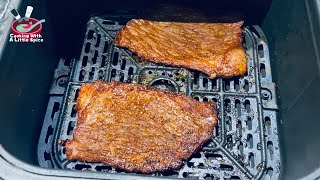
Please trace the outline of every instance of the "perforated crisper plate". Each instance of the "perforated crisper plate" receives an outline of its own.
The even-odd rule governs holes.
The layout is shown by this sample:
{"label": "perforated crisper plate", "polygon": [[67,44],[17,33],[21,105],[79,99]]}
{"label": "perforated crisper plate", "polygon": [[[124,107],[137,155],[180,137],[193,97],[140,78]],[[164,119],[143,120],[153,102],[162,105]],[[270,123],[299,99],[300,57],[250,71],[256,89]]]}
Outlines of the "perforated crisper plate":
{"label": "perforated crisper plate", "polygon": [[68,61],[61,59],[55,74],[53,84],[49,94],[51,94],[39,142],[38,153],[39,164],[43,167],[89,171],[102,171],[108,173],[126,173],[136,175],[136,173],[130,173],[98,163],[88,163],[77,161],[67,161],[65,153],[65,149],[62,142],[67,139],[72,139],[73,133],[77,118],[77,114],[74,109],[78,90],[83,83],[96,80],[117,81],[142,84],[150,87],[179,92],[192,97],[200,101],[215,101],[219,118],[218,124],[214,131],[212,140],[205,145],[200,151],[193,155],[191,159],[185,162],[182,168],[161,173],[149,174],[151,176],[210,179],[278,179],[280,171],[280,159],[277,126],[275,86],[272,82],[267,42],[259,27],[245,27],[243,31],[243,43],[247,56],[248,69],[245,76],[231,79],[224,79],[220,78],[210,79],[205,75],[197,71],[159,65],[145,61],[126,49],[115,47],[113,42],[115,34],[124,24],[95,17],[89,21],[80,59]]}

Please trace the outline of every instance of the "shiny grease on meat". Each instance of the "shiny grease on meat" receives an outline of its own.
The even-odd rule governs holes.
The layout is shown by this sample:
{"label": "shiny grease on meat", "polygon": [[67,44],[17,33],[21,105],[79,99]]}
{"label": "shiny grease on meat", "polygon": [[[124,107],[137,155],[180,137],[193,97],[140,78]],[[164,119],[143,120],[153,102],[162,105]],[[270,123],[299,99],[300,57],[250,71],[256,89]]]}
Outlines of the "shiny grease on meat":
{"label": "shiny grease on meat", "polygon": [[101,162],[114,167],[123,169],[127,171],[149,173],[177,168],[181,166],[183,160],[187,159],[208,140],[212,138],[213,130],[217,122],[217,117],[214,102],[206,103],[197,101],[189,97],[175,93],[147,89],[143,86],[139,85],[115,82],[108,83],[100,81],[95,81],[97,82],[85,84],[81,87],[77,101],[78,120],[73,135],[73,139],[66,142],[66,155],[68,160],[79,160],[89,162]]}
{"label": "shiny grease on meat", "polygon": [[220,77],[230,77],[244,75],[247,69],[246,56],[242,44],[242,31],[241,27],[244,22],[230,23],[191,23],[169,22],[160,22],[136,19],[133,19],[121,30],[117,33],[115,43],[118,46],[125,47],[142,57],[152,62],[181,67],[200,71],[206,74],[211,78]]}

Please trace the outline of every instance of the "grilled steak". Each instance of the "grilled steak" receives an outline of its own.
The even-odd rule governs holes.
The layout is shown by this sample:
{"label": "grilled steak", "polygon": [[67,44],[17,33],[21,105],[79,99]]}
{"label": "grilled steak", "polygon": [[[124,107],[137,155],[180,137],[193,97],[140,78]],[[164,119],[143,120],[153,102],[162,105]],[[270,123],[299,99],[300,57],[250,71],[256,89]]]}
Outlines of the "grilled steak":
{"label": "grilled steak", "polygon": [[66,155],[69,160],[79,160],[89,162],[101,162],[114,167],[123,169],[128,171],[148,173],[177,168],[181,165],[183,160],[187,159],[211,137],[215,126],[217,122],[217,118],[213,101],[210,103],[199,102],[186,96],[164,91],[146,89],[144,86],[117,82],[106,83],[101,81],[86,84],[81,87],[77,101],[78,120],[73,135],[73,139],[66,142]]}
{"label": "grilled steak", "polygon": [[133,19],[124,28],[117,33],[115,44],[119,46],[125,47],[136,53],[141,57],[153,62],[182,67],[197,70],[202,72],[213,78],[217,76],[226,77],[230,77],[239,75],[243,75],[246,71],[246,56],[242,46],[241,29],[243,22],[233,23],[189,23],[167,22],[159,22],[143,20],[139,20]]}

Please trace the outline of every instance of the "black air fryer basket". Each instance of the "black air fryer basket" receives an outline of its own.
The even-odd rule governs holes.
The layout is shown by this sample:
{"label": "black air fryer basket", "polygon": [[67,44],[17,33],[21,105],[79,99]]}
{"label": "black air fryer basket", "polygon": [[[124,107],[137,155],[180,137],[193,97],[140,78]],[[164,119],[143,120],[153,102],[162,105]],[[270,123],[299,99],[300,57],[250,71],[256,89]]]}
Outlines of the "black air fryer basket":
{"label": "black air fryer basket", "polygon": [[38,146],[38,159],[41,167],[71,169],[87,171],[99,171],[111,173],[127,173],[122,170],[113,168],[99,163],[89,163],[78,161],[70,161],[66,159],[65,147],[58,142],[73,138],[73,129],[76,125],[77,115],[75,110],[76,100],[79,89],[83,83],[91,82],[97,80],[137,83],[154,88],[161,87],[166,90],[181,93],[200,101],[215,101],[219,118],[212,140],[208,143],[190,159],[186,161],[181,169],[152,174],[152,176],[187,178],[239,179],[268,177],[278,179],[280,171],[280,158],[277,125],[277,106],[274,83],[272,82],[268,46],[264,35],[258,26],[248,26],[243,29],[243,43],[247,56],[247,73],[242,77],[236,77],[232,79],[225,79],[219,78],[211,79],[207,76],[199,72],[175,67],[163,66],[149,62],[126,49],[113,46],[115,34],[127,21],[120,22],[94,17],[87,23],[87,29],[80,59],[68,61],[61,59],[58,67],[55,72],[53,84],[50,90],[50,98]]}
{"label": "black air fryer basket", "polygon": [[[247,0],[239,1],[227,0],[221,1],[215,0],[209,1],[175,0],[169,2],[162,0],[149,1],[139,0],[104,1],[100,0],[85,1],[50,1],[4,0],[0,3],[0,173],[0,179],[166,179],[244,179],[316,179],[320,177],[320,156],[318,104],[320,100],[320,58],[320,3],[316,0]],[[148,87],[181,93],[202,102],[215,101],[218,117],[218,122],[211,139],[182,164],[181,168],[149,174],[127,172],[101,163],[93,163],[66,160],[64,141],[73,138],[73,131],[77,122],[76,99],[81,85],[97,80],[141,84]],[[244,21],[242,36],[243,46],[247,56],[247,71],[245,75],[229,79],[219,78],[211,79],[206,75],[198,71],[153,63],[126,49],[114,45],[115,34],[132,19],[141,19],[177,22],[207,22],[207,23]],[[9,42],[8,38],[11,32],[10,26],[14,19],[10,11],[15,8],[24,17],[26,6],[33,6],[32,18],[47,20],[42,27],[43,43],[21,43]]]}

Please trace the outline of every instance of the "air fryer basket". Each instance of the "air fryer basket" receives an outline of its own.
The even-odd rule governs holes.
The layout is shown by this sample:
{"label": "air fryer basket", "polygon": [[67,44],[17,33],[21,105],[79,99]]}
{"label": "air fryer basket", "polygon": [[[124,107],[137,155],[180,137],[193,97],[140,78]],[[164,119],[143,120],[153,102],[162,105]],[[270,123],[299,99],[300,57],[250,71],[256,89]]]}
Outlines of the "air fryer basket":
{"label": "air fryer basket", "polygon": [[38,159],[40,166],[50,168],[67,169],[89,171],[102,171],[108,173],[129,173],[100,163],[89,163],[77,161],[70,161],[66,159],[63,141],[67,139],[72,139],[77,117],[75,106],[78,90],[83,83],[91,82],[96,80],[117,81],[142,84],[151,88],[158,88],[171,91],[175,91],[184,94],[200,101],[215,101],[219,118],[218,124],[214,131],[212,140],[185,162],[182,168],[161,173],[149,174],[151,176],[174,177],[184,178],[239,179],[266,178],[278,179],[280,172],[280,157],[277,124],[277,105],[275,91],[275,85],[272,81],[268,46],[264,35],[259,27],[255,26],[245,27],[243,31],[243,43],[247,56],[247,73],[242,77],[236,77],[232,79],[224,79],[220,78],[210,79],[200,72],[181,68],[165,66],[148,62],[126,49],[113,46],[115,34],[129,19],[120,22],[94,17],[87,23],[87,30],[80,58],[79,60],[69,60],[61,59],[55,74],[50,93],[50,97],[38,146]]}

